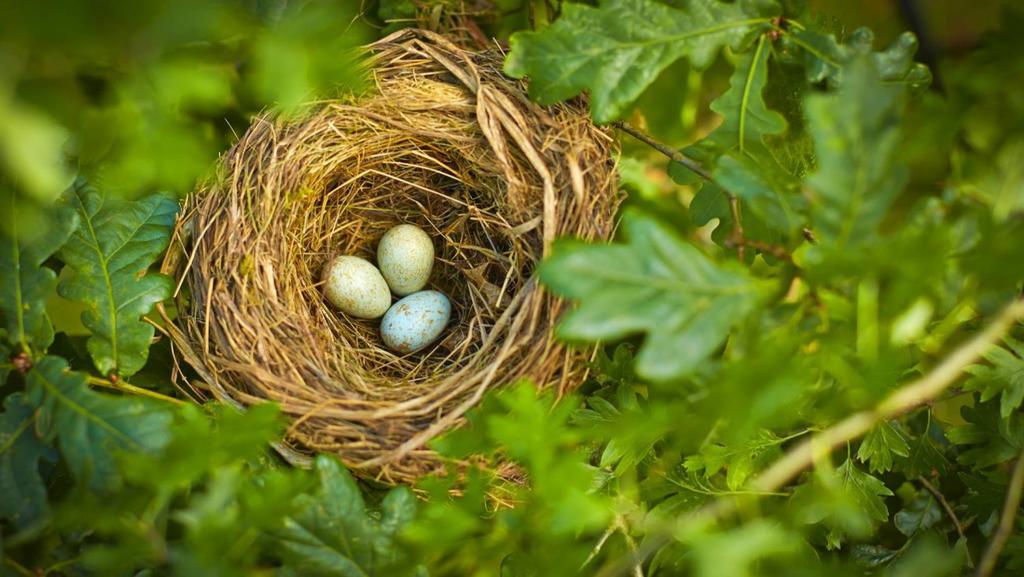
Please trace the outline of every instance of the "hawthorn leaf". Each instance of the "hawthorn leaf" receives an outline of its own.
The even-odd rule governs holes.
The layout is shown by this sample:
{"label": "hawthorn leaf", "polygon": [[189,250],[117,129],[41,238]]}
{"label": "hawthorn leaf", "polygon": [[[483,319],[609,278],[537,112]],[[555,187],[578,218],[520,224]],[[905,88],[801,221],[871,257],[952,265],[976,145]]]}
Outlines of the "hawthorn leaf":
{"label": "hawthorn leaf", "polygon": [[909,444],[910,450],[905,460],[898,461],[898,467],[905,472],[908,477],[913,478],[920,476],[930,477],[936,473],[944,476],[949,468],[950,462],[930,432],[934,426],[940,438],[941,434],[936,425],[929,423],[929,428]]}
{"label": "hawthorn leaf", "polygon": [[985,402],[1000,394],[1000,414],[1003,419],[1007,418],[1020,407],[1024,397],[1024,343],[1008,338],[1006,338],[1006,347],[994,347],[984,355],[991,365],[977,365],[967,368],[973,377],[964,385],[964,391],[980,391],[980,401]]}
{"label": "hawthorn leaf", "polygon": [[82,323],[93,333],[86,345],[97,368],[102,374],[116,373],[123,377],[132,375],[145,365],[155,328],[139,319],[171,294],[172,282],[167,276],[145,272],[168,245],[178,205],[172,198],[154,194],[137,201],[122,201],[102,196],[94,189],[80,182],[65,196],[66,204],[76,210],[81,220],[81,225],[59,254],[70,271],[58,286],[59,294],[68,299],[85,303],[88,308],[82,314]]}
{"label": "hawthorn leaf", "polygon": [[48,356],[40,360],[26,376],[25,397],[38,408],[36,428],[46,442],[56,439],[61,453],[77,480],[97,491],[109,490],[117,487],[123,478],[116,458],[119,451],[134,452],[153,452],[162,448],[169,439],[169,426],[173,416],[153,401],[136,397],[117,396],[96,392],[87,387],[85,374],[69,370],[67,362],[60,357]]}
{"label": "hawthorn leaf", "polygon": [[943,514],[939,504],[931,494],[926,491],[921,491],[905,508],[897,512],[894,516],[894,524],[898,530],[906,536],[911,537],[917,532],[929,529],[941,520]]}
{"label": "hawthorn leaf", "polygon": [[687,470],[693,472],[702,472],[707,479],[723,469],[726,471],[726,484],[730,490],[740,490],[751,476],[781,455],[780,445],[783,440],[770,431],[762,429],[750,438],[735,445],[726,445],[718,443],[707,443],[702,446],[699,453],[686,458],[684,465]]}
{"label": "hawthorn leaf", "polygon": [[39,471],[39,460],[50,457],[52,449],[35,434],[34,425],[35,420],[33,407],[24,403],[22,393],[15,393],[4,398],[4,412],[0,414],[0,497],[0,519],[7,519],[17,527],[23,528],[37,519],[48,509],[46,488]]}
{"label": "hawthorn leaf", "polygon": [[812,481],[798,486],[790,500],[799,520],[806,523],[822,523],[828,528],[827,545],[829,549],[837,549],[848,534],[866,536],[873,532],[877,525],[888,520],[888,511],[884,498],[893,495],[892,491],[879,479],[856,467],[853,459],[849,458],[835,470],[821,469]]}
{"label": "hawthorn leaf", "polygon": [[883,84],[874,63],[862,56],[848,65],[846,79],[838,92],[831,94],[814,94],[807,97],[806,102],[809,129],[813,138],[817,155],[817,170],[808,177],[807,184],[812,193],[811,216],[814,230],[822,243],[839,249],[869,241],[873,238],[878,226],[907,180],[908,172],[899,160],[900,124],[904,101],[902,88]]}
{"label": "hawthorn leaf", "polygon": [[647,337],[636,358],[638,375],[654,380],[668,380],[690,373],[725,341],[733,327],[756,308],[767,292],[767,283],[751,278],[746,271],[732,263],[720,264],[714,262],[654,218],[635,211],[627,211],[623,218],[623,227],[629,240],[628,244],[591,244],[573,240],[562,240],[555,245],[551,255],[540,267],[540,279],[554,292],[577,301],[579,305],[562,319],[557,332],[562,338],[591,341],[619,339],[637,333],[646,333]]}
{"label": "hawthorn leaf", "polygon": [[[7,229],[0,233],[0,271],[4,271],[0,278],[0,327],[6,330],[6,338],[17,350],[31,354],[43,353],[53,341],[54,331],[44,306],[56,284],[56,272],[42,264],[63,245],[77,225],[77,215],[69,209],[59,207],[54,210],[51,226],[45,234],[24,234],[19,229],[19,218],[10,218]],[[13,193],[7,192],[8,202],[14,203]],[[14,214],[12,205],[9,210],[6,214]]]}
{"label": "hawthorn leaf", "polygon": [[723,46],[739,49],[756,32],[768,29],[778,12],[777,6],[768,2],[738,2],[729,4],[716,0],[686,0],[675,7],[650,0],[603,0],[596,6],[568,2],[562,5],[560,18],[543,30],[518,32],[510,38],[511,48],[504,67],[506,73],[515,78],[530,77],[529,94],[542,104],[550,104],[573,97],[585,90],[589,91],[592,115],[599,124],[613,120],[653,82],[661,71],[684,56],[695,69],[705,69]]}
{"label": "hawthorn leaf", "polygon": [[860,461],[868,464],[871,472],[883,473],[892,469],[896,456],[909,457],[910,449],[903,435],[892,422],[886,421],[877,425],[868,432],[861,444],[857,453],[857,457]]}
{"label": "hawthorn leaf", "polygon": [[414,517],[416,509],[416,498],[406,487],[395,488],[383,499],[379,520],[368,512],[358,487],[348,471],[334,458],[322,455],[316,458],[314,468],[321,487],[316,495],[303,494],[297,497],[299,512],[286,520],[281,528],[271,532],[271,536],[279,543],[284,560],[301,574],[314,574],[329,577],[367,577],[384,574],[394,575],[403,557],[403,550],[397,542],[397,535]]}
{"label": "hawthorn leaf", "polygon": [[1024,421],[1020,414],[1015,413],[1006,418],[1001,418],[995,402],[988,402],[973,406],[965,406],[961,408],[961,414],[966,424],[950,429],[947,434],[950,441],[958,445],[972,445],[958,456],[958,461],[963,464],[978,467],[985,467],[1011,460],[1019,454],[1024,446]]}

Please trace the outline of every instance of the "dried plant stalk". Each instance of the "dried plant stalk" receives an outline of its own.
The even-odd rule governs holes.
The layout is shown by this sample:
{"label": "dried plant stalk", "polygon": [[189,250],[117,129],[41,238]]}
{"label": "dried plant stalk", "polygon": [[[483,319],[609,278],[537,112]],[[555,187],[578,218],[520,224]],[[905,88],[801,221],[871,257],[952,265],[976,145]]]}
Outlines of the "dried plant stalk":
{"label": "dried plant stalk", "polygon": [[[502,54],[467,52],[435,33],[405,29],[371,45],[372,93],[317,104],[299,119],[259,118],[221,161],[219,173],[186,200],[162,271],[179,280],[175,315],[162,310],[176,353],[195,369],[217,399],[242,407],[268,400],[277,402],[293,424],[279,450],[294,464],[307,465],[311,451],[335,452],[356,474],[388,483],[411,481],[438,469],[442,463],[425,443],[458,424],[486,391],[524,378],[563,394],[584,380],[586,351],[571,350],[553,339],[552,328],[565,303],[540,289],[532,274],[553,237],[610,238],[619,199],[614,168],[615,144],[607,131],[591,124],[582,101],[544,108],[527,100],[524,85],[501,75]],[[330,256],[341,253],[373,258],[377,241],[393,224],[414,223],[431,234],[438,254],[429,287],[450,295],[454,318],[438,343],[417,354],[399,356],[382,347],[377,322],[353,319],[332,309],[323,299],[319,284],[321,269]]]}

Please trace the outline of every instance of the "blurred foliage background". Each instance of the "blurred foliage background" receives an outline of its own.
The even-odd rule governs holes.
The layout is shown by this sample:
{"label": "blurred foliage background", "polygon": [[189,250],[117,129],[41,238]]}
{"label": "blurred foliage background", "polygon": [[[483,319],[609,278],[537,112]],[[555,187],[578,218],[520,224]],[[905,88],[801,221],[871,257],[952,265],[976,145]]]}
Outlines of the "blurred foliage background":
{"label": "blurred foliage background", "polygon": [[[809,280],[826,286],[814,304],[801,292],[745,326],[723,355],[683,381],[657,385],[637,376],[633,360],[640,338],[603,350],[580,394],[559,404],[519,386],[490,398],[471,417],[473,427],[440,440],[435,448],[450,456],[505,454],[522,463],[531,485],[497,486],[481,474],[457,486],[464,498],[452,500],[453,478],[427,479],[418,489],[432,498],[418,505],[409,491],[355,483],[333,459],[321,458],[312,472],[287,469],[265,449],[283,427],[271,406],[242,415],[227,410],[155,407],[131,395],[115,397],[94,392],[113,383],[92,375],[81,303],[60,296],[53,281],[44,295],[56,338],[47,356],[23,379],[12,362],[0,364],[6,408],[0,419],[0,488],[29,488],[32,470],[47,484],[35,524],[0,496],[2,575],[497,575],[563,575],[601,567],[613,575],[637,550],[653,554],[645,570],[672,575],[953,575],[994,534],[1014,457],[1024,445],[1018,405],[1024,394],[1018,342],[1011,340],[956,393],[896,424],[879,427],[834,470],[814,474],[782,503],[769,500],[742,510],[735,525],[698,527],[664,542],[661,521],[740,489],[745,480],[803,437],[868,404],[939,355],[947,341],[978,328],[978,317],[1020,290],[1024,194],[1024,16],[1012,3],[993,0],[788,0],[784,4],[845,42],[859,25],[871,27],[884,47],[912,29],[936,81],[907,108],[898,155],[910,168],[910,181],[866,250]],[[561,12],[559,0],[380,0],[366,1],[44,0],[0,3],[0,233],[29,245],[54,246],[36,253],[41,269],[89,270],[71,254],[49,257],[70,233],[71,215],[53,204],[71,186],[87,181],[114,200],[180,197],[188,193],[261,110],[294,111],[307,102],[366,87],[356,47],[408,24],[457,32],[470,43],[504,48],[514,31],[547,28]],[[699,142],[723,122],[710,103],[727,90],[738,55],[726,50],[704,71],[681,59],[664,70],[622,116],[675,150]],[[644,209],[719,260],[726,260],[721,217],[694,201],[700,191],[691,182],[673,180],[664,157],[641,142],[623,135],[620,174],[631,208]],[[20,401],[31,398],[45,413],[54,403],[53,383],[111,420],[128,410],[147,430],[124,428],[136,452],[123,461],[70,439],[108,438],[71,413],[39,421]],[[175,396],[169,377],[174,365],[166,341],[157,339],[132,384]],[[857,322],[874,314],[884,347],[875,364],[864,362]],[[1024,540],[1018,530],[1009,541],[1004,571],[1024,571]],[[887,280],[885,287],[844,277],[842,266]],[[765,95],[774,108],[803,96],[782,92]],[[948,520],[943,493],[967,529]],[[855,496],[836,490],[839,479],[854,480]],[[632,526],[649,503],[651,527]],[[754,262],[757,275],[778,263]],[[94,462],[57,457],[90,454]],[[961,288],[949,274],[972,279]]]}

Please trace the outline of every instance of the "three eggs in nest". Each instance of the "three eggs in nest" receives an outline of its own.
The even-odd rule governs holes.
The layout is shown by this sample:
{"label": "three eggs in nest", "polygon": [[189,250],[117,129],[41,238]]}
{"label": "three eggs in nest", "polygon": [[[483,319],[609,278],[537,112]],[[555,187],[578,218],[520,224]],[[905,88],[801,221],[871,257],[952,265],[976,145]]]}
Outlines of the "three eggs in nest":
{"label": "three eggs in nest", "polygon": [[[382,340],[389,349],[399,353],[411,353],[425,348],[440,336],[448,322],[451,314],[451,306],[448,298],[441,292],[432,290],[421,290],[427,284],[434,262],[434,249],[431,239],[422,229],[410,224],[401,224],[390,229],[380,240],[377,251],[377,266],[360,257],[344,255],[334,257],[325,266],[323,272],[323,293],[328,302],[350,316],[366,319],[382,318],[380,326]],[[392,305],[392,293],[401,298]]]}

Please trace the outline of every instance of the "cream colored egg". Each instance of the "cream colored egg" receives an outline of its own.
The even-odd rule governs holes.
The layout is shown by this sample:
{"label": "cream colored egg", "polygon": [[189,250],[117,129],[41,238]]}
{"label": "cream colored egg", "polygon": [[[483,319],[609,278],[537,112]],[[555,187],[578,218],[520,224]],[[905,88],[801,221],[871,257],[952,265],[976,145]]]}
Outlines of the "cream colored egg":
{"label": "cream colored egg", "polygon": [[441,292],[429,290],[414,293],[399,300],[388,310],[381,322],[380,329],[383,341],[388,348],[402,354],[418,351],[433,343],[442,333],[450,318],[451,306],[447,297]]}
{"label": "cream colored egg", "polygon": [[432,268],[434,257],[434,247],[428,234],[414,225],[402,224],[392,228],[380,240],[377,252],[377,260],[381,273],[393,293],[400,296],[408,295],[421,289],[427,284]]}
{"label": "cream colored egg", "polygon": [[329,261],[323,272],[323,289],[325,297],[329,302],[347,314],[359,318],[374,319],[383,315],[391,305],[391,297],[389,288],[379,270],[367,260],[352,256],[338,256]]}

